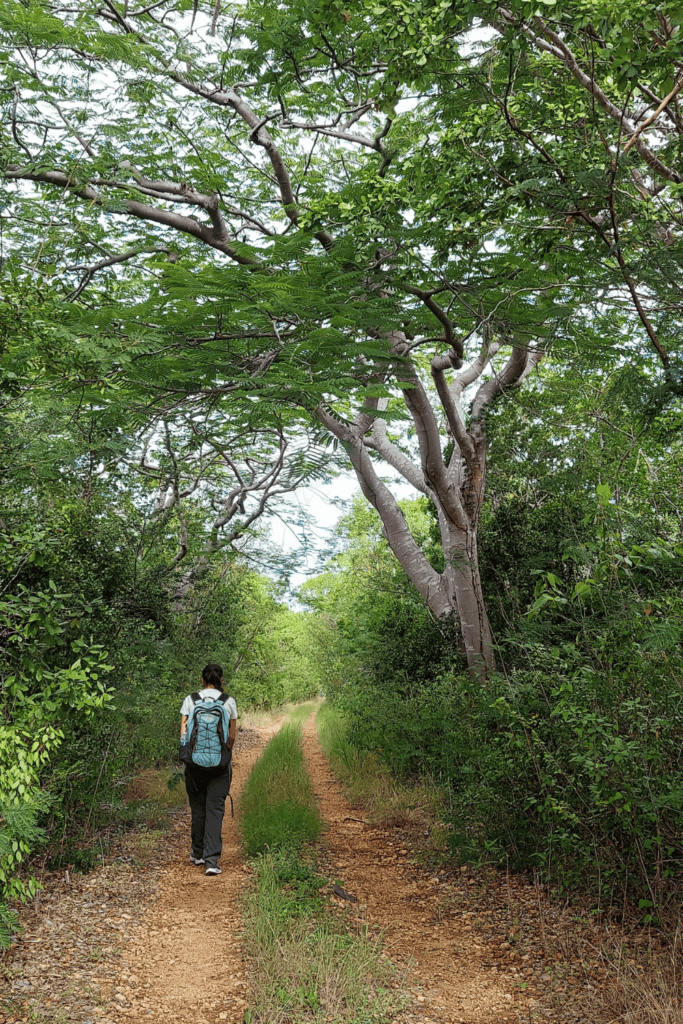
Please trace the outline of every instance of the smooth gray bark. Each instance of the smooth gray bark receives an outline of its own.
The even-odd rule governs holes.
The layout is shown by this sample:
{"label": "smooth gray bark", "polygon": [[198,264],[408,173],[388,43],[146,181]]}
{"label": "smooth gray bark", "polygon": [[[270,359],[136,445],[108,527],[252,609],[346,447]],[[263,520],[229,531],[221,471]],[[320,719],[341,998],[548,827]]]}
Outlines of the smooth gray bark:
{"label": "smooth gray bark", "polygon": [[[411,385],[401,392],[413,419],[420,455],[419,466],[387,438],[386,424],[378,415],[386,404],[380,399],[369,399],[353,423],[341,422],[327,408],[318,409],[318,419],[341,441],[347,451],[363,493],[380,515],[387,541],[400,564],[433,613],[438,619],[457,619],[461,632],[464,658],[471,673],[481,679],[496,668],[492,636],[484,602],[478,561],[477,532],[486,485],[486,452],[485,413],[492,403],[521,383],[541,358],[542,352],[515,345],[503,368],[482,382],[475,394],[468,423],[463,408],[463,390],[481,378],[501,345],[486,336],[478,357],[449,381],[445,375],[461,362],[457,354],[436,357],[431,366],[441,411],[448,423],[448,436],[443,438],[435,405],[406,354],[407,347],[401,334],[390,338],[395,353],[403,357],[398,379]],[[430,500],[437,510],[445,562],[443,573],[436,572],[412,535],[394,495],[380,479],[371,452],[402,475],[404,479]],[[447,464],[443,458],[442,441],[453,440],[455,450]]]}

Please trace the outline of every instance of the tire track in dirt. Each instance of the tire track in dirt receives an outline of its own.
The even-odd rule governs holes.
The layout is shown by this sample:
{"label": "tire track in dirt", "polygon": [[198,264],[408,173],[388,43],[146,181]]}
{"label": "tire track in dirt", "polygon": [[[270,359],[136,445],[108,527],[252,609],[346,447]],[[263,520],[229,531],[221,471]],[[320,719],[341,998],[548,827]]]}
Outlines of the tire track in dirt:
{"label": "tire track in dirt", "polygon": [[343,797],[341,789],[320,748],[313,713],[304,724],[304,753],[322,814],[328,826],[326,840],[338,877],[347,891],[358,898],[359,916],[366,915],[368,923],[379,925],[385,932],[385,947],[393,962],[406,971],[404,985],[412,994],[414,1002],[396,1016],[394,1024],[406,1022],[428,1024],[500,1024],[519,1021],[522,1004],[515,1004],[516,997],[495,974],[481,963],[485,951],[465,924],[451,919],[436,921],[434,913],[443,895],[422,869],[410,865],[397,848],[387,846],[392,834],[389,829],[365,825]]}
{"label": "tire track in dirt", "polygon": [[[247,969],[241,943],[240,898],[250,874],[244,864],[236,818],[232,820],[228,801],[222,835],[221,876],[205,876],[203,867],[190,864],[189,812],[174,834],[175,855],[162,878],[158,898],[124,945],[121,960],[123,968],[115,1000],[118,1006],[106,1008],[112,1018],[162,1024],[192,1019],[193,1024],[242,1023],[247,1003]],[[256,746],[240,753],[238,744],[235,756],[232,793],[235,802],[263,748]],[[259,730],[260,737],[267,743],[286,720],[282,717],[269,728]]]}

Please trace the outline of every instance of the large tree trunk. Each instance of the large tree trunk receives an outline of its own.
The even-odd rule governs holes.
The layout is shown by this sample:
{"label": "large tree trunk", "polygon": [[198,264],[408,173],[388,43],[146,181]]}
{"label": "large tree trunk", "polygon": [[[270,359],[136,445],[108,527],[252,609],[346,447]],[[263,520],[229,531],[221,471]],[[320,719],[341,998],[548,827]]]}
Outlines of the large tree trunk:
{"label": "large tree trunk", "polygon": [[459,621],[467,667],[479,679],[496,668],[491,631],[482,590],[478,559],[477,532],[475,527],[471,526],[465,530],[450,530],[450,543],[444,550],[446,565],[444,574]]}
{"label": "large tree trunk", "polygon": [[[464,370],[457,354],[432,359],[432,373],[450,436],[444,440],[433,402],[412,365],[403,337],[399,332],[390,338],[394,352],[402,357],[397,377],[404,385],[402,395],[413,420],[420,451],[420,465],[413,464],[404,451],[389,440],[385,421],[380,414],[384,409],[383,400],[370,398],[352,423],[342,421],[322,406],[317,411],[318,418],[344,445],[356,473],[363,494],[379,513],[387,541],[400,564],[437,619],[458,619],[467,667],[471,674],[482,681],[495,665],[492,637],[482,591],[478,560],[477,531],[486,483],[486,459],[485,412],[492,402],[522,382],[542,353],[515,346],[501,372],[480,383],[472,404],[468,429],[462,403],[462,390],[479,379],[500,346],[486,336],[479,356]],[[432,502],[438,513],[445,565],[442,573],[436,572],[411,533],[396,499],[377,473],[371,451]],[[453,441],[453,454],[446,463],[443,456],[442,440]],[[444,374],[457,368],[462,370],[449,385]]]}

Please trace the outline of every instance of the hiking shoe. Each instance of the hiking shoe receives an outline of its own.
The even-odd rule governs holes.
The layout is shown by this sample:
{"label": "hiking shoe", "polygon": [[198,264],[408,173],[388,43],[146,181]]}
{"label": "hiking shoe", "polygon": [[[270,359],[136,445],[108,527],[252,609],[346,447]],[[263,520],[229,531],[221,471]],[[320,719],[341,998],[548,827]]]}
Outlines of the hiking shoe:
{"label": "hiking shoe", "polygon": [[203,858],[196,858],[192,855],[190,855],[190,862],[195,865],[203,865],[205,862]]}
{"label": "hiking shoe", "polygon": [[206,868],[205,875],[217,875],[221,874],[221,868],[217,866],[210,866]]}

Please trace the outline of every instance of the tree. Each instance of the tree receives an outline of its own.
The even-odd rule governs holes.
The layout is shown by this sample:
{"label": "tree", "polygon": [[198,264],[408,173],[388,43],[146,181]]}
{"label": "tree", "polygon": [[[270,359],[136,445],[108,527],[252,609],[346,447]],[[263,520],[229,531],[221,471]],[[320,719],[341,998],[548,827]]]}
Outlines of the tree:
{"label": "tree", "polygon": [[[610,302],[631,307],[676,396],[680,397],[680,356],[673,322],[681,319],[680,283],[682,206],[679,189],[683,176],[680,158],[683,37],[680,7],[669,0],[615,5],[608,2],[546,4],[540,12],[524,2],[501,3],[478,0],[456,5],[407,0],[389,4],[362,1],[349,8],[356,23],[372,17],[377,45],[383,47],[383,95],[395,94],[398,82],[421,90],[431,81],[439,93],[442,124],[451,118],[451,138],[465,148],[498,193],[496,204],[505,208],[520,232],[519,247],[535,250],[538,267],[549,257],[564,269],[564,280],[574,286],[584,277],[574,258],[579,252],[593,267],[593,290],[600,287]],[[462,128],[460,92],[480,95],[473,122]],[[405,47],[400,22],[411,39]]]}
{"label": "tree", "polygon": [[[297,592],[298,599],[313,611],[307,624],[313,641],[321,652],[319,660],[325,667],[325,687],[329,697],[340,694],[348,687],[364,694],[371,685],[385,691],[414,693],[426,682],[451,669],[458,640],[448,621],[440,622],[430,611],[394,557],[383,535],[381,518],[360,495],[354,501],[352,511],[341,518],[335,530],[335,539],[341,547],[325,564],[325,571],[304,583]],[[433,512],[426,497],[401,500],[400,508],[416,541],[434,565],[442,568],[442,555]]]}
{"label": "tree", "polygon": [[[309,430],[301,430],[298,437],[287,431],[284,422],[252,426],[247,422],[238,422],[233,409],[214,410],[208,409],[196,411],[184,409],[181,413],[156,415],[148,421],[139,440],[139,447],[126,453],[125,465],[128,475],[139,478],[143,493],[155,495],[152,521],[168,522],[173,516],[177,521],[180,535],[173,563],[178,564],[186,559],[190,548],[194,547],[191,566],[180,581],[176,594],[181,596],[198,573],[203,572],[212,557],[226,547],[244,551],[254,526],[263,517],[288,513],[283,501],[300,486],[322,476],[330,477],[329,452]],[[188,522],[188,509],[194,524]]]}
{"label": "tree", "polygon": [[[588,227],[601,230],[604,252],[585,269],[585,241],[548,245],[541,228],[581,183],[578,158],[565,156],[578,125],[560,126],[546,147],[510,113],[508,53],[460,54],[458,45],[480,11],[405,5],[401,17],[416,45],[406,48],[392,9],[359,5],[314,12],[254,5],[228,16],[217,7],[167,0],[150,9],[86,3],[75,10],[47,0],[30,8],[3,7],[3,25],[15,48],[8,78],[12,97],[5,161],[8,189],[27,181],[43,198],[17,186],[13,201],[12,260],[29,257],[32,271],[48,273],[67,300],[78,299],[77,330],[111,339],[91,372],[91,384],[119,385],[144,371],[159,398],[258,401],[265,414],[284,404],[313,416],[343,444],[365,494],[379,511],[391,549],[437,617],[458,617],[468,664],[480,676],[495,664],[479,577],[476,534],[486,480],[486,417],[495,403],[510,398],[558,336],[575,341],[569,318],[579,307],[612,300],[626,282],[620,248],[598,219],[622,182],[613,174]],[[378,472],[377,461],[398,472],[433,503],[438,513],[445,560],[443,571],[434,570],[407,527],[396,500]],[[536,68],[520,62],[511,81],[518,92],[544,85]],[[549,188],[557,157],[560,152],[571,171]],[[75,93],[62,74],[67,60],[80,82]],[[546,112],[557,102],[552,80],[543,94]],[[397,101],[415,87],[419,94],[398,114]],[[393,421],[413,435],[406,441],[390,429]],[[540,186],[525,184],[533,174],[545,178]]]}

